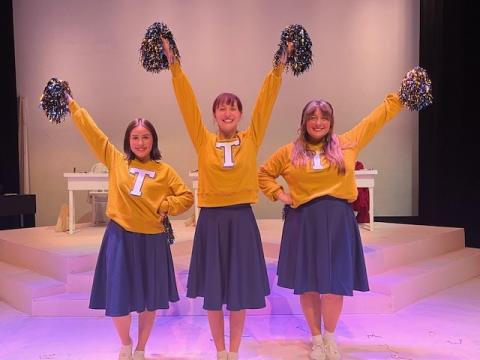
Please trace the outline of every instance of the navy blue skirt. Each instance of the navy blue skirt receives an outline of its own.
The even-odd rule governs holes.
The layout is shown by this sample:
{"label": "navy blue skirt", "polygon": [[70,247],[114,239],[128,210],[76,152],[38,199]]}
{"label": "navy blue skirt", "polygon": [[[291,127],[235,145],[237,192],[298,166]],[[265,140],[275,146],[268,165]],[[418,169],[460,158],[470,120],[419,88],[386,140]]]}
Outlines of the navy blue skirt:
{"label": "navy blue skirt", "polygon": [[196,228],[188,279],[187,290],[187,297],[193,298],[198,297],[204,297],[203,308],[207,310],[221,310],[224,303],[229,311],[233,311],[262,308],[266,306],[265,298],[270,292],[265,260],[259,230],[250,204],[242,204],[232,206],[209,208],[201,208]]}
{"label": "navy blue skirt", "polygon": [[106,316],[123,316],[133,312],[153,311],[159,309],[169,309],[169,302],[175,302],[179,300],[172,257],[166,233],[152,234],[143,234],[126,231],[117,223],[110,221],[107,226],[102,242],[96,266],[89,307],[93,309],[105,309]]}
{"label": "navy blue skirt", "polygon": [[313,200],[294,209],[289,207],[286,213],[282,236],[277,273],[279,286],[294,289],[294,294],[300,294],[311,291],[323,294],[332,294],[352,296],[353,290],[362,291],[369,291],[368,281],[361,239],[357,223],[351,206],[347,201],[328,196],[324,196]]}

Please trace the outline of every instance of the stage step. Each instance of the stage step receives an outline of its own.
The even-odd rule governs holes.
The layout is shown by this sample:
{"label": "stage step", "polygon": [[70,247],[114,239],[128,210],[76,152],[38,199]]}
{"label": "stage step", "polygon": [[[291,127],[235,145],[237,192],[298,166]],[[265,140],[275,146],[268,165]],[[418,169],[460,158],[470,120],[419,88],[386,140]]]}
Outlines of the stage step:
{"label": "stage step", "polygon": [[90,270],[94,268],[98,254],[99,245],[101,238],[101,228],[79,224],[80,231],[71,235],[54,231],[52,227],[39,227],[0,231],[0,261],[25,268],[40,274],[65,282],[69,274]]}
{"label": "stage step", "polygon": [[[94,270],[104,227],[94,227],[87,224],[77,224],[78,231],[72,235],[53,231],[52,227],[31,228],[0,231],[0,260],[66,282],[71,274]],[[386,271],[394,267],[463,248],[464,244],[464,230],[459,228],[436,227],[415,225],[376,223],[374,232],[361,230],[368,273],[372,275]],[[269,219],[258,221],[266,257],[278,258],[281,235],[282,221]],[[177,241],[171,248],[173,257],[189,255],[192,247],[194,228],[185,227],[182,221],[172,220],[176,235]],[[392,237],[392,232],[399,233]]]}
{"label": "stage step", "polygon": [[65,292],[65,293],[48,296],[38,297],[32,300],[32,310],[31,314],[35,316],[104,316],[104,310],[93,310],[88,308],[89,302],[89,293],[83,292],[80,293],[76,292],[69,293]]}
{"label": "stage step", "polygon": [[[344,309],[343,314],[381,314],[392,313],[424,297],[446,288],[474,277],[480,275],[480,249],[465,248],[447,254],[396,268],[381,274],[372,276],[369,280],[371,291],[367,292],[354,292],[354,297],[345,297]],[[33,315],[52,316],[91,316],[97,314],[103,314],[103,312],[88,309],[90,286],[83,291],[52,295],[33,299]],[[276,259],[267,259],[267,267],[271,289],[271,295],[267,297],[267,306],[263,309],[249,310],[249,315],[261,315],[272,314],[281,315],[302,314],[298,296],[294,295],[292,290],[276,286]],[[178,290],[180,295],[180,301],[171,305],[171,309],[159,311],[160,315],[205,315],[202,305],[203,299],[189,299],[185,297],[188,268],[183,264],[175,264]],[[93,275],[89,272],[84,274],[84,278],[90,281]],[[69,290],[75,290],[75,286],[69,285]]]}
{"label": "stage step", "polygon": [[78,273],[68,274],[66,286],[67,292],[73,293],[86,292],[90,292],[92,285],[94,274],[94,270],[89,270],[89,271]]}
{"label": "stage step", "polygon": [[[448,253],[457,250],[463,249],[465,245],[464,229],[460,228],[436,227],[420,225],[402,225],[399,229],[398,224],[375,223],[375,231],[371,232],[365,230],[361,230],[363,246],[367,269],[369,276],[375,275],[400,266]],[[398,236],[392,236],[392,230],[400,232]]]}
{"label": "stage step", "polygon": [[[428,295],[480,274],[480,249],[464,248],[464,229],[397,224],[376,223],[374,232],[361,230],[371,291],[366,293],[355,292],[353,297],[345,297],[344,313],[391,313]],[[95,311],[88,309],[89,296],[99,247],[105,228],[79,225],[79,231],[72,235],[54,232],[51,227],[0,231],[0,267],[0,298],[21,311],[38,316],[92,316],[103,315],[103,311]],[[276,272],[282,225],[281,220],[258,220],[263,242],[271,290],[271,294],[267,299],[267,308],[249,311],[249,314],[301,314],[298,296],[294,295],[292,290],[280,288],[276,285]],[[158,314],[171,315],[205,315],[202,305],[203,299],[187,299],[185,295],[194,228],[184,226],[183,222],[172,220],[178,241],[171,248],[174,261],[178,288],[181,300]]]}
{"label": "stage step", "polygon": [[39,274],[31,271],[27,269],[0,262],[0,299],[8,303],[17,309],[28,314],[32,314],[32,301],[38,297],[48,296],[54,294],[64,293],[66,289],[65,283],[59,281]]}
{"label": "stage step", "polygon": [[[32,308],[32,315],[43,316],[91,316],[102,315],[103,311],[88,309],[90,290],[90,286],[84,291],[75,291],[80,281],[75,285],[69,285],[69,292],[40,297],[33,299]],[[266,298],[266,308],[248,311],[248,315],[263,315],[274,314],[279,315],[302,314],[298,296],[293,295],[293,290],[281,288],[276,285],[276,264],[267,260],[267,266],[271,289],[271,295]],[[344,313],[392,313],[392,296],[379,293],[371,292],[366,293],[356,292],[354,297],[345,299]],[[180,299],[177,303],[171,304],[169,310],[159,310],[159,315],[167,316],[184,315],[206,315],[203,305],[203,299],[186,299],[186,285],[188,270],[177,265],[176,276]],[[92,276],[91,272],[82,274],[84,285],[91,282]]]}
{"label": "stage step", "polygon": [[370,286],[371,290],[377,292],[386,294],[392,297],[393,305],[393,310],[395,311],[422,298],[449,287],[472,278],[480,274],[480,249],[470,248],[465,248],[460,250],[454,251],[440,256],[399,267],[369,278]]}

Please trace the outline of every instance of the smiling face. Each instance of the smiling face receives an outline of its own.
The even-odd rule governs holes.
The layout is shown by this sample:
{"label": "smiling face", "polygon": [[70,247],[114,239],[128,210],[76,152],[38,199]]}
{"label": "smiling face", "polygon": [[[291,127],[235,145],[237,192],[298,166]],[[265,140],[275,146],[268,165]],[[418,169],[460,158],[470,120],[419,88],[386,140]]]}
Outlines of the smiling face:
{"label": "smiling face", "polygon": [[146,128],[140,125],[132,129],[129,139],[130,148],[133,153],[138,160],[143,161],[141,162],[150,160],[150,155],[152,150],[153,142],[153,137],[151,132]]}
{"label": "smiling face", "polygon": [[239,98],[235,95],[230,93],[223,93],[218,96],[215,101],[212,108],[214,117],[218,127],[221,139],[222,138],[228,139],[233,137],[236,133],[238,129],[238,125],[240,121],[242,114],[242,105]]}
{"label": "smiling face", "polygon": [[236,104],[231,105],[223,104],[218,107],[214,114],[215,120],[216,120],[221,137],[226,138],[230,138],[234,136],[237,131],[240,120],[242,113],[238,109]]}
{"label": "smiling face", "polygon": [[306,120],[306,130],[310,140],[314,143],[320,142],[323,138],[330,131],[331,125],[330,119],[329,119],[322,115],[322,112],[317,108]]}
{"label": "smiling face", "polygon": [[302,112],[301,128],[300,129],[302,135],[305,140],[311,143],[316,144],[321,142],[327,140],[327,136],[333,132],[334,119],[333,108],[328,102],[321,100],[311,100],[304,108]]}

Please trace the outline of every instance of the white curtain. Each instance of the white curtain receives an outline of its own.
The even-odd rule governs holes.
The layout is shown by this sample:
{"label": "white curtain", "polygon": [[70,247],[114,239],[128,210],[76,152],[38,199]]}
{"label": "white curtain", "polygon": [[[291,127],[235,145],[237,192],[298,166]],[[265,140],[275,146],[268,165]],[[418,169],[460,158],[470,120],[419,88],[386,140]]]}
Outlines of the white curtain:
{"label": "white curtain", "polygon": [[29,194],[30,192],[29,160],[28,151],[28,141],[27,124],[25,116],[25,97],[19,96],[17,101],[18,109],[18,135],[19,157],[20,188],[20,194]]}

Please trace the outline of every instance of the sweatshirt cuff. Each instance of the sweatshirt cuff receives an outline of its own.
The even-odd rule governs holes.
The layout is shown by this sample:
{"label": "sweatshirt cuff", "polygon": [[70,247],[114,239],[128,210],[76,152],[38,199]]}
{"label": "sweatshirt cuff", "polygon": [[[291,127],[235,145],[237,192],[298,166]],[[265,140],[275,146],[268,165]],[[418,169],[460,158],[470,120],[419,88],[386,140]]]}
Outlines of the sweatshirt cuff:
{"label": "sweatshirt cuff", "polygon": [[278,200],[278,196],[281,191],[283,191],[283,187],[280,187],[272,193],[272,198],[275,202],[276,201]]}
{"label": "sweatshirt cuff", "polygon": [[398,93],[393,92],[389,94],[388,93],[387,98],[389,97],[393,98],[395,102],[403,106],[400,100],[400,97]]}
{"label": "sweatshirt cuff", "polygon": [[182,72],[180,64],[178,61],[174,61],[171,65],[170,63],[170,67],[169,67],[173,77],[179,77]]}
{"label": "sweatshirt cuff", "polygon": [[68,106],[69,106],[70,113],[73,115],[76,111],[80,109],[80,107],[76,101],[74,100],[72,100]]}
{"label": "sweatshirt cuff", "polygon": [[167,200],[165,200],[161,203],[160,208],[160,209],[164,214],[168,214],[169,206],[169,204]]}
{"label": "sweatshirt cuff", "polygon": [[286,65],[284,64],[279,64],[279,65],[273,68],[273,72],[276,76],[281,77]]}

